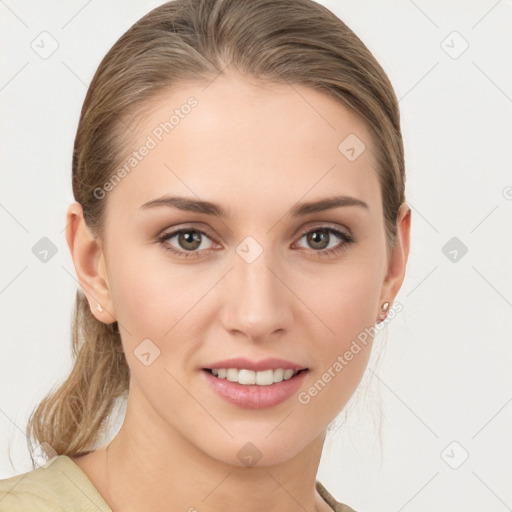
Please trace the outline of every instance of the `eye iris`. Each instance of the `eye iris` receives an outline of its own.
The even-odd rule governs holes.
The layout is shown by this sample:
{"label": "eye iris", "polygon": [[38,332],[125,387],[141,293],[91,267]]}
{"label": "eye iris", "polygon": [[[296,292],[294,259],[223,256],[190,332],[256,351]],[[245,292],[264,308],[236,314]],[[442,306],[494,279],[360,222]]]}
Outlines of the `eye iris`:
{"label": "eye iris", "polygon": [[[313,231],[308,235],[308,243],[312,243],[312,246],[316,248],[322,249],[326,247],[328,245],[328,241],[329,237],[328,232],[325,230],[319,230],[321,229]],[[327,240],[327,245],[322,245],[322,242],[326,242]],[[317,246],[318,243],[320,243],[320,247]]]}
{"label": "eye iris", "polygon": [[[199,232],[193,231],[184,231],[179,234],[178,238],[180,246],[188,250],[193,250],[199,247],[201,242],[200,238],[201,236]],[[188,244],[192,244],[192,247],[186,245]]]}

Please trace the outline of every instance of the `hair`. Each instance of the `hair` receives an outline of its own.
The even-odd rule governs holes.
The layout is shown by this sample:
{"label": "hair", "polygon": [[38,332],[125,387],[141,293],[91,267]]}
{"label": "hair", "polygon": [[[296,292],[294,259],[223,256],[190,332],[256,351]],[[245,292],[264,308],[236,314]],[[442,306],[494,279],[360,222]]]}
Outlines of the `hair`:
{"label": "hair", "polygon": [[[405,201],[405,168],[398,102],[388,77],[371,52],[347,25],[328,9],[312,0],[172,0],[150,11],[123,34],[103,58],[91,81],[82,108],[74,144],[72,163],[72,187],[75,200],[81,204],[87,227],[93,236],[103,238],[106,200],[99,200],[93,192],[111,178],[130,142],[127,127],[156,98],[186,83],[208,83],[229,67],[245,76],[267,83],[279,83],[303,85],[326,94],[347,106],[364,121],[374,144],[382,200],[387,252],[396,244],[397,219],[400,207]],[[82,290],[78,289],[71,327],[73,367],[68,377],[39,403],[28,419],[27,437],[32,458],[32,439],[43,447],[50,445],[52,454],[76,456],[90,452],[104,432],[116,400],[126,395],[130,380],[130,372],[123,350],[117,323],[105,324],[96,319]]]}

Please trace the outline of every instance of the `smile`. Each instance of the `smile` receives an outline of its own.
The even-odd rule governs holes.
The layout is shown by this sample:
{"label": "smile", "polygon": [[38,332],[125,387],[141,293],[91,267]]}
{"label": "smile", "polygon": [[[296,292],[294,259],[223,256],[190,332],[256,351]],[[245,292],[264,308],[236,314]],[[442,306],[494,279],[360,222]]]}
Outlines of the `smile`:
{"label": "smile", "polygon": [[308,369],[297,370],[281,368],[257,371],[244,369],[228,368],[216,368],[212,369],[204,368],[202,372],[211,389],[219,396],[233,405],[248,409],[261,409],[273,407],[291,398],[299,389],[304,381],[305,376],[309,373]]}
{"label": "smile", "polygon": [[213,369],[207,369],[211,374],[219,378],[244,385],[253,385],[266,386],[281,382],[281,381],[290,379],[302,370],[296,370],[279,368],[274,370],[270,369],[259,371],[255,371],[247,369],[227,368],[215,368]]}

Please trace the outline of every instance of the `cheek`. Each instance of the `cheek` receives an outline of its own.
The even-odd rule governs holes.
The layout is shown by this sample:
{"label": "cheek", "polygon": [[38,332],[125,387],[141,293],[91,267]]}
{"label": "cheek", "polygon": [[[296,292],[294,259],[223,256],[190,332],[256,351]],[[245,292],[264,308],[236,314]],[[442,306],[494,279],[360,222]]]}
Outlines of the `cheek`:
{"label": "cheek", "polygon": [[380,292],[379,283],[379,268],[372,268],[371,264],[360,261],[357,265],[347,264],[331,269],[322,276],[317,276],[313,279],[302,282],[299,294],[320,322],[322,331],[325,335],[324,339],[329,340],[335,345],[355,335],[369,325],[374,325],[376,318],[375,314]]}
{"label": "cheek", "polygon": [[326,326],[320,325],[316,318],[312,322],[316,328],[312,328],[309,332],[315,347],[311,351],[314,370],[305,386],[297,398],[299,403],[305,406],[304,422],[318,422],[327,425],[345,406],[357,388],[366,369],[371,352],[373,339],[373,327],[375,323],[374,305],[377,298],[374,284],[369,278],[365,279],[354,271],[346,278],[331,282],[325,294],[309,294],[310,301],[314,299],[316,314]]}
{"label": "cheek", "polygon": [[153,335],[158,337],[171,328],[178,319],[183,308],[184,297],[189,289],[194,286],[194,281],[187,279],[186,272],[182,272],[181,267],[166,261],[164,249],[160,249],[157,242],[144,245],[127,242],[123,243],[122,239],[127,240],[135,235],[128,232],[114,241],[113,246],[117,247],[116,253],[123,256],[115,256],[111,259],[114,263],[109,270],[110,288],[115,309],[119,322],[126,326],[127,330],[145,336]]}
{"label": "cheek", "polygon": [[373,330],[376,320],[376,305],[378,304],[380,289],[378,285],[380,268],[370,260],[361,258],[357,264],[337,267],[336,272],[330,271],[330,275],[316,281],[313,287],[310,282],[299,292],[314,314],[305,327],[308,331],[308,336],[315,344],[316,350],[312,350],[316,371],[315,378],[322,381],[319,385],[325,384],[329,389],[324,395],[341,404],[346,402],[359,382],[366,368],[371,351]]}
{"label": "cheek", "polygon": [[[159,364],[175,364],[177,352],[195,351],[195,344],[192,340],[198,339],[207,317],[200,307],[208,301],[202,302],[219,277],[211,270],[201,277],[194,265],[177,264],[168,260],[163,249],[161,253],[153,247],[149,249],[125,251],[126,256],[118,260],[109,273],[111,292],[127,358],[133,357],[133,352],[144,339],[152,340],[161,352],[159,359]],[[187,343],[180,343],[186,339]]]}

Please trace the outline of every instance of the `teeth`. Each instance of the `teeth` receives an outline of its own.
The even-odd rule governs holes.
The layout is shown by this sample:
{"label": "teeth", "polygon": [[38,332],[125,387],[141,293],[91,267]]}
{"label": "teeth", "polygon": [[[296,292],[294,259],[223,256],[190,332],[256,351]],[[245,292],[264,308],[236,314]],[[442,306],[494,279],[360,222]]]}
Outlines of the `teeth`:
{"label": "teeth", "polygon": [[298,372],[291,369],[282,369],[258,371],[256,372],[251,370],[245,369],[227,368],[229,369],[211,369],[212,374],[219,378],[245,385],[255,385],[253,384],[264,386],[290,379],[293,376]]}

